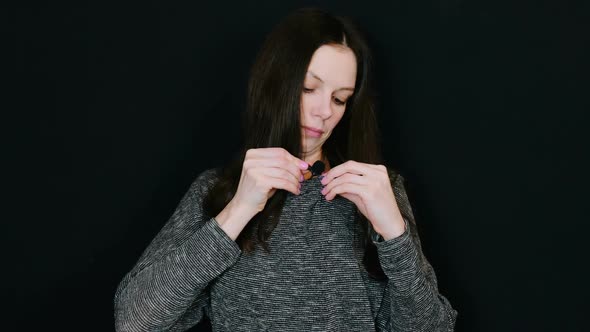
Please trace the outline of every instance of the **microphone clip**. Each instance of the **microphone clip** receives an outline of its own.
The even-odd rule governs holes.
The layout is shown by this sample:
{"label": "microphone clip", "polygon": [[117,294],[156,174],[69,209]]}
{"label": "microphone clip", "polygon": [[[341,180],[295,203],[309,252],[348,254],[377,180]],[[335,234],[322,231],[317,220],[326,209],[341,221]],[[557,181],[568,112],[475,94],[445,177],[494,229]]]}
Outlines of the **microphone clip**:
{"label": "microphone clip", "polygon": [[312,177],[321,175],[325,168],[325,164],[322,161],[318,160],[312,165],[308,167],[308,170],[310,170],[312,175],[310,176]]}

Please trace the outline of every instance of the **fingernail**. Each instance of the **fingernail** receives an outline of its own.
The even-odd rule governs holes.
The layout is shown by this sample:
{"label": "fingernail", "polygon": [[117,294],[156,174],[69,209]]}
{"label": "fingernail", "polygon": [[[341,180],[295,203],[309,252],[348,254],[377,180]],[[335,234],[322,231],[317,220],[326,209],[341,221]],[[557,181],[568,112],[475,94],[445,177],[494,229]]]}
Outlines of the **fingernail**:
{"label": "fingernail", "polygon": [[304,177],[303,174],[300,174],[300,182],[304,181]]}
{"label": "fingernail", "polygon": [[322,180],[325,176],[323,175],[320,175],[318,178],[321,182]]}
{"label": "fingernail", "polygon": [[307,169],[309,167],[308,163],[307,163],[303,161],[301,161],[300,164],[300,166],[304,168],[305,169]]}

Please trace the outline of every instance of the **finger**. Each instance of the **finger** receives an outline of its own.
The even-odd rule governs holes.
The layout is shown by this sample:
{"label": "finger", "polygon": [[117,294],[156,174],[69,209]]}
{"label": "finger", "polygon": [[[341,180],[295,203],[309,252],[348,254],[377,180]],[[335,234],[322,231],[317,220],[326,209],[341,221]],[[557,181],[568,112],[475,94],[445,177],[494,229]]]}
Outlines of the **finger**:
{"label": "finger", "polygon": [[339,195],[352,202],[356,205],[360,212],[361,211],[365,209],[358,208],[362,206],[363,206],[362,199],[357,195],[349,193],[341,193]]}
{"label": "finger", "polygon": [[343,193],[347,193],[354,194],[360,196],[361,196],[364,191],[365,186],[354,183],[347,182],[336,186],[329,191],[330,192],[325,192],[325,199],[327,200],[331,200],[337,195]]}
{"label": "finger", "polygon": [[288,159],[282,158],[269,158],[268,155],[261,158],[257,157],[250,158],[244,161],[244,167],[251,168],[270,168],[272,167],[286,170],[292,175],[295,180],[299,182],[302,181],[302,174],[299,167],[292,162]]}
{"label": "finger", "polygon": [[289,153],[286,149],[282,148],[268,148],[266,152],[268,158],[291,160],[297,167],[298,172],[295,173],[298,178],[302,173],[300,172],[309,168],[309,164],[303,160],[296,157]]}
{"label": "finger", "polygon": [[366,177],[355,174],[349,173],[347,173],[334,179],[326,185],[322,191],[323,193],[327,193],[331,191],[334,187],[344,183],[354,183],[360,185],[366,185],[367,181]]}
{"label": "finger", "polygon": [[290,192],[294,194],[294,195],[298,195],[300,194],[300,190],[299,183],[296,185],[289,181],[279,178],[268,178],[270,179],[270,183],[273,188],[282,189]]}
{"label": "finger", "polygon": [[257,170],[262,177],[269,177],[282,179],[289,182],[293,183],[294,186],[299,187],[300,181],[293,176],[290,172],[282,168],[272,167],[262,167],[257,169]]}
{"label": "finger", "polygon": [[335,178],[340,176],[346,173],[351,173],[355,174],[360,175],[368,174],[371,170],[368,164],[361,163],[354,161],[350,160],[346,162],[336,166],[330,169],[324,176],[325,181],[322,181],[323,184],[327,184]]}
{"label": "finger", "polygon": [[294,194],[298,195],[300,192],[300,185],[299,181],[294,181],[290,173],[283,169],[279,168],[270,168],[260,168],[256,169],[256,177],[260,183],[261,186],[270,190],[271,188],[282,189],[286,190]]}
{"label": "finger", "polygon": [[286,149],[278,147],[273,147],[267,148],[256,149],[255,156],[262,156],[277,159],[283,158],[292,160],[296,164],[300,170],[306,170],[309,166],[309,164],[303,160],[292,155]]}

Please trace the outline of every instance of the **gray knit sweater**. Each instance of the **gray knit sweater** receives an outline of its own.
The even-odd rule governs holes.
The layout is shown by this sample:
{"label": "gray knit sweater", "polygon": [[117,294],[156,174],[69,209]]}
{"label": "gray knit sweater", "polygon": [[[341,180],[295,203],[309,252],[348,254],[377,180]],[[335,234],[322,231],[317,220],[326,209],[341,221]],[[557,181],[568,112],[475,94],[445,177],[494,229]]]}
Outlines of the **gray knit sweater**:
{"label": "gray knit sweater", "polygon": [[184,331],[195,325],[206,315],[211,321],[213,331],[297,331],[453,331],[457,313],[438,291],[435,273],[422,253],[412,211],[403,184],[403,176],[389,172],[396,200],[406,224],[406,232],[400,236],[386,241],[371,229],[373,240],[377,247],[379,260],[387,278],[386,282],[370,279],[362,264],[363,250],[359,244],[359,227],[354,218],[356,208],[353,203],[338,195],[329,203],[320,192],[322,185],[317,177],[303,182],[300,195],[288,194],[279,222],[269,241],[270,255],[258,247],[253,254],[243,254],[239,247],[220,227],[214,218],[206,217],[202,208],[202,199],[217,177],[216,170],[210,169],[201,173],[192,184],[167,223],[147,248],[131,271],[127,273],[118,286],[114,300],[116,331]]}

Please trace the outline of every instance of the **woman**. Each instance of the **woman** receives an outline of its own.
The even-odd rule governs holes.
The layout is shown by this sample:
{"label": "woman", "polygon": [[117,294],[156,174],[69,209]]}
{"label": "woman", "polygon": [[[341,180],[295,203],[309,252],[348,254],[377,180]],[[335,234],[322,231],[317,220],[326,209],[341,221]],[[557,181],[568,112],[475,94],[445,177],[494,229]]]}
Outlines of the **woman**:
{"label": "woman", "polygon": [[[438,291],[436,277],[431,266],[422,253],[413,215],[404,189],[402,176],[382,165],[377,144],[377,129],[370,86],[370,57],[365,41],[349,21],[315,9],[301,9],[290,15],[274,29],[265,42],[252,69],[244,127],[246,140],[242,151],[228,168],[204,170],[195,180],[168,222],[145,251],[134,268],[121,281],[115,296],[115,318],[117,331],[183,331],[198,323],[206,315],[211,320],[213,331],[453,331],[457,313]],[[320,159],[327,167],[322,177],[311,176],[308,167]]]}

